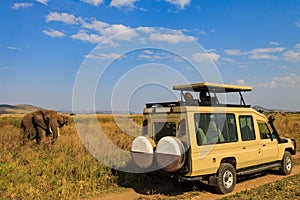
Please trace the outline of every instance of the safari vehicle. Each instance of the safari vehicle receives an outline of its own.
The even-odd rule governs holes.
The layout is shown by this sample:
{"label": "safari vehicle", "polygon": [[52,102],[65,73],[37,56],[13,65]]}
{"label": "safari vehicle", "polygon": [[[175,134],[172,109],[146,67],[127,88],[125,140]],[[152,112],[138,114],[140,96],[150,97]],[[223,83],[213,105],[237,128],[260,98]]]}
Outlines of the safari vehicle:
{"label": "safari vehicle", "polygon": [[[285,175],[290,174],[292,169],[292,155],[296,155],[296,144],[295,140],[282,138],[279,135],[273,123],[275,119],[271,116],[268,118],[245,103],[242,93],[253,90],[248,86],[240,86],[225,84],[220,84],[204,82],[205,83],[199,83],[173,86],[173,89],[181,92],[181,100],[172,102],[154,103],[147,103],[143,113],[144,117],[142,135],[135,138],[132,144],[131,151],[132,159],[138,167],[143,169],[147,172],[152,171],[162,171],[178,179],[178,181],[207,181],[207,183],[215,187],[217,192],[222,193],[228,193],[234,190],[237,176],[251,174],[274,168],[278,168],[281,173]],[[240,102],[235,104],[226,104],[219,102],[217,96],[228,93],[235,93],[239,95]],[[192,95],[187,95],[183,92],[195,93],[200,93],[200,99],[194,99]]]}

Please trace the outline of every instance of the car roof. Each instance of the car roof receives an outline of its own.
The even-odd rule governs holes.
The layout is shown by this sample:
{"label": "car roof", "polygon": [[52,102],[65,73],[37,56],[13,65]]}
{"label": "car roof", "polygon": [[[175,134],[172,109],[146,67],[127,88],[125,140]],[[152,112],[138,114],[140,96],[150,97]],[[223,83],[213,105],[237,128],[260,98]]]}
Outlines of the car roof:
{"label": "car roof", "polygon": [[190,91],[195,92],[208,91],[218,93],[238,92],[252,91],[252,87],[250,86],[246,86],[227,84],[223,84],[207,82],[201,82],[199,83],[185,84],[181,85],[177,85],[173,86],[173,90]]}

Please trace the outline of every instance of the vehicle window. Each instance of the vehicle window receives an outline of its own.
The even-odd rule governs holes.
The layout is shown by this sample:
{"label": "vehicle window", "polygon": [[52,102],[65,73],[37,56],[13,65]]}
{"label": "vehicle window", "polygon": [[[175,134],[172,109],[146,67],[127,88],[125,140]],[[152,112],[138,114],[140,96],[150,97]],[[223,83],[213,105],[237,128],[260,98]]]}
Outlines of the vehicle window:
{"label": "vehicle window", "polygon": [[196,135],[197,143],[198,145],[209,144],[221,143],[236,142],[237,140],[237,135],[235,118],[234,114],[216,114],[209,113],[205,114],[195,114],[194,116]]}
{"label": "vehicle window", "polygon": [[258,122],[259,132],[260,130],[260,135],[261,139],[270,139],[270,131],[266,123]]}
{"label": "vehicle window", "polygon": [[179,124],[178,131],[178,138],[183,137],[186,135],[186,120],[182,119]]}
{"label": "vehicle window", "polygon": [[241,131],[242,140],[245,141],[254,140],[256,139],[254,129],[253,123],[253,119],[252,116],[239,116],[239,119]]}
{"label": "vehicle window", "polygon": [[153,128],[155,137],[155,141],[159,141],[162,137],[169,136],[176,136],[176,123],[174,122],[154,122],[153,125],[154,126]]}
{"label": "vehicle window", "polygon": [[148,135],[148,121],[146,118],[143,122],[142,133],[143,136]]}

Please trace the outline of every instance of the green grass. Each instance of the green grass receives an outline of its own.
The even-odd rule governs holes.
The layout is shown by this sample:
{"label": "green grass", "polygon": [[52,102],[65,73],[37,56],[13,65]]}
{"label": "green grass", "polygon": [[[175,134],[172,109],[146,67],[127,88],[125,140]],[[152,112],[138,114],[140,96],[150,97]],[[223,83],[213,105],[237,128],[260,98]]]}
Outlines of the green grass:
{"label": "green grass", "polygon": [[300,174],[296,174],[296,175],[288,177],[284,179],[258,187],[259,188],[250,189],[240,192],[234,195],[223,198],[221,199],[224,200],[232,200],[237,199],[235,200],[246,199],[251,199],[256,200],[254,199],[260,200],[264,199],[268,200],[287,199],[294,199],[292,200],[300,199]]}

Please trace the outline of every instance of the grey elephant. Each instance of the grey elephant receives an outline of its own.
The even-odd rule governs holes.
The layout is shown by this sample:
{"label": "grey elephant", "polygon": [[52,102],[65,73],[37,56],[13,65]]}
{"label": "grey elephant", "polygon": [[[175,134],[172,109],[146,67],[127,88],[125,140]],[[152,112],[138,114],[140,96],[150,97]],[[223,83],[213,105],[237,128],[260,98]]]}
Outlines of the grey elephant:
{"label": "grey elephant", "polygon": [[38,110],[34,112],[26,114],[23,118],[21,124],[21,128],[23,132],[23,143],[27,142],[26,141],[26,140],[31,139],[35,140],[39,144],[44,136],[48,136],[47,137],[52,135],[52,143],[54,143],[57,138],[58,138],[60,130],[60,128],[69,123],[69,117],[65,115],[60,114],[53,110],[49,110],[41,109],[43,110]]}

